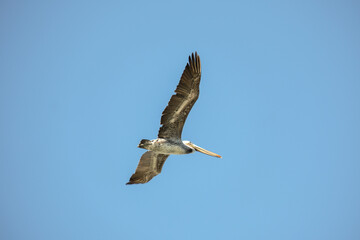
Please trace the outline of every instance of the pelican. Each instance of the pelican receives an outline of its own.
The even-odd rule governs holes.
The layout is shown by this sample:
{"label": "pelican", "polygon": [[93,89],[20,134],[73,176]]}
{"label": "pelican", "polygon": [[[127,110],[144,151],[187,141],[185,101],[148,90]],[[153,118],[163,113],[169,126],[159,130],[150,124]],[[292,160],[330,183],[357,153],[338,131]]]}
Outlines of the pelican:
{"label": "pelican", "polygon": [[161,122],[161,126],[158,133],[158,138],[153,140],[142,139],[137,147],[149,150],[143,154],[134,173],[127,184],[136,184],[149,182],[152,178],[161,173],[162,168],[167,158],[172,154],[188,154],[193,153],[196,151],[215,157],[222,158],[221,156],[198,146],[189,141],[182,141],[181,136],[184,124],[189,113],[199,96],[199,87],[201,76],[201,67],[200,58],[196,52],[189,56],[189,61],[184,70],[179,83],[167,106],[162,113]]}

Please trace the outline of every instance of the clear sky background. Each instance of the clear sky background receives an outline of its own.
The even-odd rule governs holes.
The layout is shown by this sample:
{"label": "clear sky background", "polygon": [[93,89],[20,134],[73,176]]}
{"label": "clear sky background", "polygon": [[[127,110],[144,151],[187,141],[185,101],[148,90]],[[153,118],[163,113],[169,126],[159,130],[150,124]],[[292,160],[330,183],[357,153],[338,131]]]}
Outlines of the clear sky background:
{"label": "clear sky background", "polygon": [[[247,239],[351,240],[360,238],[360,3],[356,1],[193,1],[0,1],[0,238],[5,240],[100,239]],[[169,157],[161,174],[145,185],[124,185],[135,170],[143,150],[136,147],[140,140],[156,138],[160,124],[160,117],[178,82],[189,55],[196,50],[202,59],[202,79],[199,99],[190,114],[184,128],[183,138],[222,155],[222,160],[198,153]]]}

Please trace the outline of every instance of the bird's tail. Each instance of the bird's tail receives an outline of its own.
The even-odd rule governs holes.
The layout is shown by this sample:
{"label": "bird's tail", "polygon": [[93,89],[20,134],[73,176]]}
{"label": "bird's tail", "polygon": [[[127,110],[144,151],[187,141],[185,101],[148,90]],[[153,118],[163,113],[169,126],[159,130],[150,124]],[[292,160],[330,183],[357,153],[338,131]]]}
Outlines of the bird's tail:
{"label": "bird's tail", "polygon": [[139,144],[138,146],[139,148],[143,148],[146,149],[146,145],[147,146],[152,144],[151,140],[146,139],[142,139]]}

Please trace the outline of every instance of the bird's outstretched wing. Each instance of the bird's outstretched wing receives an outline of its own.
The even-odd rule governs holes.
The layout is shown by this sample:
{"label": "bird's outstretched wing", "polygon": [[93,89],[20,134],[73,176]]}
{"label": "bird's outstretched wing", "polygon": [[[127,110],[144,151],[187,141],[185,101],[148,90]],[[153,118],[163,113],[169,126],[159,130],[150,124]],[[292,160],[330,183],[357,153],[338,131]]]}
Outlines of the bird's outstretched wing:
{"label": "bird's outstretched wing", "polygon": [[169,155],[164,154],[160,154],[152,151],[146,151],[142,156],[135,172],[131,177],[127,185],[130,184],[134,184],[145,183],[149,182],[152,178],[161,173],[162,168],[165,162]]}
{"label": "bird's outstretched wing", "polygon": [[182,130],[187,117],[190,111],[198,98],[199,94],[199,87],[201,76],[201,67],[200,58],[196,52],[189,56],[189,62],[186,66],[182,75],[179,83],[175,91],[176,94],[173,95],[164,111],[163,111],[161,119],[161,126],[159,130],[158,136],[159,138],[174,139],[181,139]]}

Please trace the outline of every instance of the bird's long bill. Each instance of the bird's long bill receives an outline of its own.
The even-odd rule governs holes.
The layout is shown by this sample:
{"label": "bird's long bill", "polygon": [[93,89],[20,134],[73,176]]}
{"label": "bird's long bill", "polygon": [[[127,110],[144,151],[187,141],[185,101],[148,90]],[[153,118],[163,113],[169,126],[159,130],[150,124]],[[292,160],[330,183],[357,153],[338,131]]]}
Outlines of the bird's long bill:
{"label": "bird's long bill", "polygon": [[196,145],[191,143],[191,145],[195,150],[208,155],[220,158],[222,158],[221,156],[217,154],[202,148]]}

